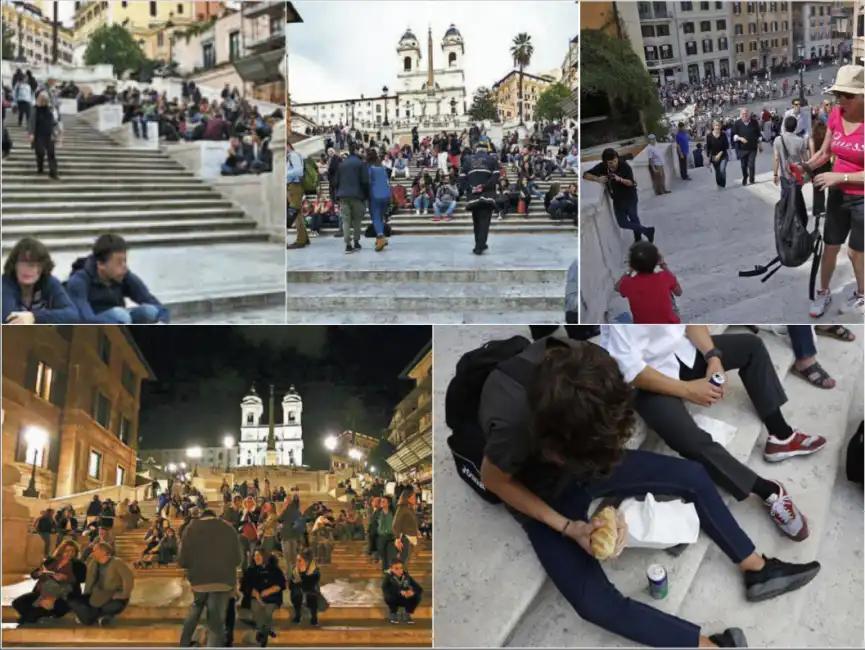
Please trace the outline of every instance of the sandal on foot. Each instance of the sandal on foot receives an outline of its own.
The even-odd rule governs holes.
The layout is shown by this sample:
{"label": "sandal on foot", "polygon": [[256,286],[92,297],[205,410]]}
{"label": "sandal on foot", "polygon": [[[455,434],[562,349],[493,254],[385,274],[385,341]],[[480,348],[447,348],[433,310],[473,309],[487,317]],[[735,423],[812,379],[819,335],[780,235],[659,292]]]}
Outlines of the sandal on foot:
{"label": "sandal on foot", "polygon": [[824,327],[822,326],[815,327],[815,332],[817,335],[824,336],[847,342],[853,342],[856,338],[854,334],[848,329],[842,325],[832,325]]}
{"label": "sandal on foot", "polygon": [[[813,386],[823,389],[830,389],[834,388],[836,384],[834,379],[825,371],[819,363],[816,361],[804,370],[799,370],[795,365],[791,366],[791,373],[801,378]],[[826,385],[827,380],[832,381],[831,385]]]}

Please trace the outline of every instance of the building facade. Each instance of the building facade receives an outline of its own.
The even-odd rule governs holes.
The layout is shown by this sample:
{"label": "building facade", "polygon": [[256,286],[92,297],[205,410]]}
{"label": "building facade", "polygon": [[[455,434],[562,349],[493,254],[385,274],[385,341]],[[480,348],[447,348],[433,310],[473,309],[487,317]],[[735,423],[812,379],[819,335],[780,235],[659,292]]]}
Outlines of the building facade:
{"label": "building facade", "polygon": [[579,38],[577,35],[569,42],[569,47],[561,68],[561,82],[573,89],[577,87],[578,83]]}
{"label": "building facade", "polygon": [[753,71],[784,65],[794,61],[792,2],[733,2],[729,4],[732,15],[734,52],[735,56],[735,73],[739,75],[749,74]]}
{"label": "building facade", "polygon": [[425,54],[422,50],[420,42],[410,29],[405,32],[397,44],[397,74],[396,85],[390,88],[386,86],[369,97],[364,94],[359,97],[320,102],[292,103],[292,110],[323,126],[342,124],[362,128],[375,128],[397,122],[416,122],[424,118],[460,118],[467,113],[465,77],[463,62],[465,51],[463,37],[455,26],[451,25],[442,38],[440,45],[443,59],[439,67],[434,66],[433,39],[430,29]]}
{"label": "building facade", "polygon": [[[270,424],[264,420],[264,403],[253,387],[248,395],[244,397],[241,403],[241,415],[240,440],[236,466],[263,466],[267,464],[267,448]],[[302,466],[303,443],[302,434],[302,421],[303,401],[292,385],[282,401],[282,423],[273,422],[274,436],[277,455],[277,465],[288,466]]]}
{"label": "building facade", "polygon": [[[496,96],[496,102],[500,120],[505,122],[519,118],[519,79],[520,75],[518,70],[512,70],[494,84],[492,89]],[[527,121],[533,120],[534,108],[540,96],[556,79],[551,76],[537,76],[523,71],[523,94],[524,112],[523,119]]]}
{"label": "building facade", "polygon": [[288,1],[286,4],[286,50],[285,54],[286,58],[285,74],[286,90],[286,114],[287,134],[292,134],[292,112],[293,108],[290,93],[289,84],[290,66],[288,60],[288,37],[289,31],[287,26],[291,24],[302,23],[303,19],[297,11],[292,2]]}
{"label": "building facade", "polygon": [[186,449],[151,449],[141,450],[139,454],[144,462],[151,461],[158,466],[164,468],[171,463],[180,468],[184,468],[191,473],[196,465],[200,467],[206,467],[218,470],[224,470],[237,467],[239,463],[239,451],[237,447],[228,449],[224,447],[201,447],[202,456],[197,459],[189,459]]}
{"label": "building facade", "polygon": [[848,40],[846,9],[843,2],[836,0],[817,2],[792,2],[794,53],[796,60],[806,59],[813,60],[828,57],[836,58],[837,54],[845,51]]}
{"label": "building facade", "polygon": [[388,441],[395,446],[395,452],[386,460],[399,480],[410,477],[414,480],[422,482],[432,477],[432,347],[429,343],[410,363],[400,375],[400,379],[409,379],[415,382],[414,388],[396,407],[388,432]]}
{"label": "building facade", "polygon": [[[11,0],[1,0],[0,7],[3,23],[8,29],[15,57],[21,56],[28,64],[44,64],[53,62],[53,11],[47,14],[48,7],[29,3],[16,3]],[[58,24],[58,64],[71,64],[73,59],[74,39],[72,30]]]}
{"label": "building facade", "polygon": [[[337,441],[334,449],[330,453],[330,469],[336,472],[352,468],[359,470],[367,466],[367,459],[372,451],[380,442],[378,438],[350,430],[345,430],[336,437]],[[357,452],[353,458],[353,451]]]}
{"label": "building facade", "polygon": [[[2,442],[3,466],[14,465],[22,474],[22,488],[27,484],[35,461],[37,490],[43,498],[53,498],[116,485],[134,486],[139,418],[141,381],[155,376],[128,331],[121,326],[42,326],[26,328],[4,328],[2,344]],[[33,446],[34,431],[47,441],[45,445]]]}

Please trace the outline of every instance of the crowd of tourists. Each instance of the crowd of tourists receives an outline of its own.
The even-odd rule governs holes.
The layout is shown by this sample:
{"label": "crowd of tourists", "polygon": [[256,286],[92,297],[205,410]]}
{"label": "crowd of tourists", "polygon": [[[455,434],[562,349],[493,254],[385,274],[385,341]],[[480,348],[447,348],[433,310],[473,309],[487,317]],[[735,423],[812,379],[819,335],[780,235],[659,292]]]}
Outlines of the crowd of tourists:
{"label": "crowd of tourists", "polygon": [[[808,314],[816,319],[825,316],[833,298],[830,287],[839,253],[845,242],[856,281],[853,291],[842,299],[840,313],[865,314],[863,271],[863,195],[865,191],[865,155],[863,151],[863,66],[846,65],[839,69],[834,85],[826,91],[834,97],[812,106],[803,106],[797,97],[782,114],[764,107],[759,113],[742,106],[736,119],[712,120],[707,130],[696,130],[694,121],[678,123],[673,146],[681,180],[690,182],[692,172],[705,168],[713,172],[718,190],[726,189],[728,162],[738,159],[742,186],[755,184],[757,156],[767,148],[771,148],[773,181],[782,198],[795,191],[815,219],[825,219],[822,231],[824,246],[818,282]],[[655,229],[639,220],[637,184],[630,166],[613,148],[603,151],[601,162],[583,173],[586,179],[604,184],[610,195],[618,225],[634,233],[635,244],[629,252],[627,269],[615,289],[628,300],[634,323],[680,323],[676,298],[682,295],[682,287],[665,262],[662,252],[654,245]],[[669,194],[663,156],[655,134],[649,134],[646,154],[655,195]],[[800,188],[810,181],[814,197],[808,207]],[[800,217],[807,226],[808,213],[803,211]]]}
{"label": "crowd of tourists", "polygon": [[43,324],[139,324],[168,323],[170,319],[169,311],[150,291],[144,281],[129,269],[128,245],[120,235],[105,234],[98,237],[94,244],[90,255],[76,259],[73,263],[67,280],[62,282],[53,275],[54,263],[46,245],[32,237],[25,237],[15,244],[4,263],[2,281],[2,323],[14,325]]}
{"label": "crowd of tourists", "polygon": [[[155,566],[176,566],[185,570],[194,598],[180,635],[180,646],[189,648],[205,607],[208,647],[232,646],[237,620],[254,627],[256,642],[263,647],[276,635],[272,626],[275,612],[284,605],[284,591],[294,611],[293,624],[300,624],[306,609],[311,627],[319,625],[318,616],[330,606],[321,591],[321,568],[331,565],[334,544],[341,541],[362,541],[367,559],[382,568],[381,592],[392,624],[411,624],[424,591],[408,571],[415,545],[431,534],[431,508],[420,502],[418,488],[405,481],[387,490],[384,479],[367,480],[361,495],[345,483],[346,505],[338,514],[319,501],[304,507],[295,488],[271,487],[269,479],[238,482],[232,486],[223,480],[221,508],[210,502],[180,474],[147,486],[148,494],[157,498],[156,515],[152,520],[143,519],[138,501],[125,500],[119,504],[94,496],[81,522],[71,506],[42,512],[34,522],[32,532],[43,540],[45,560],[31,575],[36,581],[32,591],[14,600],[19,625],[31,625],[46,617],[60,618],[71,612],[81,625],[107,625],[128,606],[135,584],[135,574]],[[132,567],[116,556],[116,533],[118,527],[126,531],[144,527],[145,548]],[[182,520],[176,532],[171,523]]]}
{"label": "crowd of tourists", "polygon": [[[543,200],[546,214],[555,220],[577,220],[577,183],[554,183],[544,196],[538,191],[537,180],[575,176],[578,164],[577,148],[571,131],[561,125],[538,123],[522,142],[516,132],[506,134],[500,143],[493,143],[482,124],[472,124],[458,135],[455,131],[422,137],[416,127],[412,128],[412,144],[393,143],[379,132],[371,133],[338,125],[326,133],[325,150],[316,161],[306,161],[289,143],[287,180],[289,193],[289,228],[296,230],[296,240],[288,248],[304,248],[328,226],[336,226],[336,237],[345,239],[346,253],[359,252],[361,235],[376,238],[375,251],[383,251],[392,232],[389,221],[393,215],[413,209],[415,216],[427,215],[433,223],[448,222],[461,202],[472,212],[476,243],[474,253],[481,254],[485,250],[490,220],[493,216],[500,220],[515,214],[528,218],[528,209],[532,199]],[[482,183],[469,183],[470,170],[488,167]],[[362,234],[360,222],[368,209],[372,223]],[[328,193],[323,192],[322,179],[328,180]],[[400,177],[411,181],[410,185],[398,183]]]}

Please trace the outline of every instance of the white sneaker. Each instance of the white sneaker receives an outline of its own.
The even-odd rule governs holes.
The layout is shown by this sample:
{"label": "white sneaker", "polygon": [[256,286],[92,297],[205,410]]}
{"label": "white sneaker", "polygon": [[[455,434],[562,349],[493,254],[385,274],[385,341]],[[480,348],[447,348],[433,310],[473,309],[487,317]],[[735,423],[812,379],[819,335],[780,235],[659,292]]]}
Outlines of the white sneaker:
{"label": "white sneaker", "polygon": [[818,318],[824,316],[827,309],[830,304],[832,299],[830,290],[818,291],[810,307],[809,314],[811,317]]}
{"label": "white sneaker", "polygon": [[846,314],[850,313],[862,315],[865,311],[865,296],[854,291],[840,307],[840,312]]}
{"label": "white sneaker", "polygon": [[415,216],[419,216],[421,213],[422,212],[418,209],[416,209],[415,212]]}

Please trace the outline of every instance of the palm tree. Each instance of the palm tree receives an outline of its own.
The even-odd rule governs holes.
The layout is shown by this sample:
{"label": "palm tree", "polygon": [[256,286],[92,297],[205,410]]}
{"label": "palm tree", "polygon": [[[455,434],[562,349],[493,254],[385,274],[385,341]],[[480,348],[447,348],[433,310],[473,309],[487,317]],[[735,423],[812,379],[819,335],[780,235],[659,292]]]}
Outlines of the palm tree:
{"label": "palm tree", "polygon": [[524,108],[523,95],[523,74],[524,70],[530,63],[534,48],[531,42],[531,36],[526,33],[519,33],[514,39],[513,44],[510,51],[515,65],[519,67],[519,112],[520,120],[519,124],[523,125]]}

